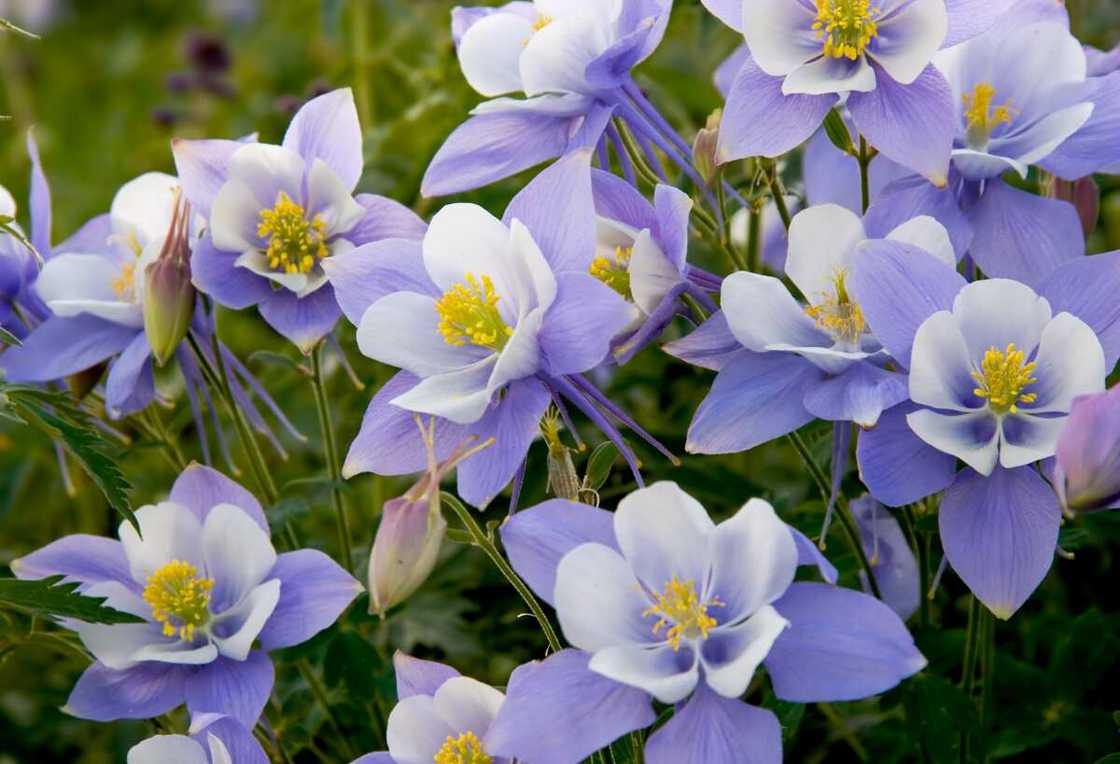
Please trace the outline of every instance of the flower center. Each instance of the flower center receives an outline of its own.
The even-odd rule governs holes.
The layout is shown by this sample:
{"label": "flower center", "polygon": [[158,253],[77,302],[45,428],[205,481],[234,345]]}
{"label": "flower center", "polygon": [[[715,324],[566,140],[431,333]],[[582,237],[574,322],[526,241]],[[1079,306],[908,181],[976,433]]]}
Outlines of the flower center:
{"label": "flower center", "polygon": [[553,19],[552,17],[541,13],[531,28],[534,33],[539,31],[552,23]]}
{"label": "flower center", "polygon": [[675,651],[679,651],[682,639],[707,638],[710,631],[717,623],[716,619],[708,615],[708,608],[722,607],[724,604],[715,596],[707,602],[701,602],[696,590],[695,582],[691,580],[682,581],[675,575],[665,586],[662,592],[656,595],[657,603],[643,611],[643,617],[658,616],[659,620],[653,625],[653,634],[658,635],[667,626],[671,626],[665,633],[665,637]]}
{"label": "flower center", "polygon": [[971,92],[962,94],[962,99],[965,111],[964,116],[966,124],[966,139],[970,148],[981,149],[986,146],[995,128],[1002,124],[1010,124],[1018,110],[1014,109],[1009,99],[1000,105],[993,105],[997,90],[989,83],[980,81]]}
{"label": "flower center", "polygon": [[1003,352],[993,346],[984,354],[979,371],[974,371],[970,374],[979,386],[973,391],[975,395],[988,401],[989,407],[998,414],[1018,413],[1018,404],[1029,404],[1036,401],[1037,395],[1033,393],[1022,393],[1024,388],[1039,381],[1032,374],[1037,366],[1036,362],[1025,363],[1025,353],[1016,349],[1013,342]]}
{"label": "flower center", "polygon": [[142,595],[145,602],[151,607],[154,618],[163,625],[163,634],[170,637],[177,634],[183,641],[193,641],[197,627],[205,625],[209,619],[208,607],[214,583],[213,579],[202,578],[194,566],[184,561],[174,560],[155,571],[149,578]]}
{"label": "flower center", "polygon": [[449,736],[434,758],[434,764],[491,764],[492,758],[483,749],[481,742],[473,732],[468,731],[455,738]]}
{"label": "flower center", "polygon": [[469,272],[465,276],[465,283],[454,284],[436,303],[436,309],[440,317],[439,331],[449,345],[460,346],[470,343],[497,351],[503,348],[513,331],[503,320],[497,308],[499,298],[489,276],[483,275],[479,278]]}
{"label": "flower center", "polygon": [[136,262],[130,262],[123,267],[118,277],[112,281],[111,286],[116,295],[122,300],[131,300],[134,293]]}
{"label": "flower center", "polygon": [[326,224],[318,214],[310,220],[306,218],[304,208],[290,199],[285,192],[281,192],[273,209],[259,212],[260,221],[256,235],[269,240],[265,254],[271,269],[288,273],[309,273],[317,262],[330,254],[326,241]]}
{"label": "flower center", "polygon": [[863,53],[869,42],[878,35],[876,19],[881,14],[881,8],[870,6],[870,0],[816,0],[817,12],[812,28],[823,42],[822,51],[825,56],[854,60]]}
{"label": "flower center", "polygon": [[600,256],[595,258],[589,268],[590,275],[599,280],[629,301],[631,295],[629,265],[633,251],[632,247],[617,246],[612,256]]}
{"label": "flower center", "polygon": [[817,327],[827,332],[837,341],[858,345],[861,335],[866,331],[866,322],[859,304],[852,299],[846,289],[846,271],[840,271],[833,277],[834,289],[833,293],[825,293],[821,301],[804,309],[806,314],[815,320]]}

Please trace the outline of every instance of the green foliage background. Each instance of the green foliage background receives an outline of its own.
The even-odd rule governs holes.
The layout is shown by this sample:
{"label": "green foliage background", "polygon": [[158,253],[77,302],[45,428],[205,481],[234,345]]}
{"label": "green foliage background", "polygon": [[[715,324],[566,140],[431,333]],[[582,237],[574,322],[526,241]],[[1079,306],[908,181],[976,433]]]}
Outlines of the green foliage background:
{"label": "green foliage background", "polygon": [[[449,0],[263,0],[249,21],[223,19],[198,0],[72,0],[40,41],[0,33],[0,111],[14,118],[0,124],[0,182],[23,201],[28,187],[24,132],[34,124],[54,196],[54,239],[60,240],[88,218],[107,209],[117,186],[144,171],[172,171],[170,137],[234,137],[257,131],[264,140],[278,140],[294,107],[317,91],[350,84],[356,90],[365,132],[366,171],[359,190],[386,194],[427,215],[443,202],[419,198],[419,179],[436,148],[478,100],[461,78],[449,38]],[[355,752],[384,747],[380,731],[395,699],[390,657],[394,648],[448,661],[463,672],[500,686],[516,664],[543,655],[544,641],[514,594],[477,549],[449,543],[440,566],[421,591],[382,622],[366,614],[363,599],[335,627],[309,644],[279,654],[277,692],[267,715],[296,762],[350,761],[331,725],[337,723]],[[1032,600],[1010,623],[998,623],[993,704],[979,740],[994,761],[1092,762],[1120,748],[1120,600],[1114,562],[1120,543],[1120,517],[1102,515],[1067,524],[1060,542],[1075,558],[1059,561]],[[930,669],[877,700],[809,707],[780,703],[757,681],[750,698],[775,709],[785,725],[788,762],[957,762],[959,731],[982,728],[972,702],[957,688],[968,600],[963,586],[949,573],[932,604],[932,626],[916,633]],[[87,660],[76,641],[39,619],[0,611],[0,764],[60,762],[83,764],[123,761],[126,748],[153,731],[147,723],[96,724],[72,719],[59,709]],[[252,315],[222,314],[222,335],[252,367],[307,437],[306,443],[282,436],[288,456],[268,455],[284,497],[271,517],[292,520],[303,544],[337,552],[311,388],[297,353]],[[48,440],[27,427],[0,422],[0,565],[67,533],[115,534],[118,517],[85,475],[71,462],[76,492],[68,495]],[[752,496],[766,496],[788,520],[816,536],[824,507],[790,446],[779,440],[743,455],[686,458],[678,469],[639,447],[649,479],[675,479],[721,517]],[[638,74],[665,114],[689,137],[721,100],[710,81],[713,68],[738,44],[734,35],[705,13],[697,0],[678,0],[665,44]],[[678,454],[683,454],[683,434],[712,374],[681,366],[652,348],[604,383],[614,397]],[[134,507],[163,498],[175,476],[161,449],[135,421],[114,423],[127,438],[111,447],[133,489]],[[170,91],[167,78],[190,70],[185,41],[201,31],[222,39],[233,56],[225,93]],[[341,328],[342,341],[367,389],[360,391],[335,367],[329,390],[342,444],[354,437],[370,393],[388,372],[356,354],[350,327]],[[408,482],[364,477],[346,485],[359,564],[363,569],[382,500],[403,492]],[[1114,0],[1081,0],[1075,9],[1083,40],[1104,47],[1117,42],[1120,7]],[[1120,248],[1120,184],[1102,177],[1102,214],[1090,251]],[[189,458],[200,458],[194,431],[171,372],[160,379],[176,406],[158,410]],[[523,176],[462,197],[499,212],[526,180]],[[858,586],[854,558],[839,532],[832,533],[827,550],[850,586]],[[336,720],[325,718],[297,665],[306,659],[329,693]],[[524,504],[544,499],[544,447],[533,449]],[[626,472],[616,468],[602,494],[607,507],[633,487]],[[937,563],[936,516],[920,516],[917,531]],[[806,434],[821,465],[828,460],[828,429],[811,426]],[[693,257],[724,273],[728,267],[698,243]],[[499,522],[506,509],[500,499],[485,517]],[[185,720],[177,715],[158,722],[181,730]],[[846,484],[851,497],[860,487],[853,473]],[[786,178],[796,187],[795,160]],[[235,450],[247,485],[251,475]]]}

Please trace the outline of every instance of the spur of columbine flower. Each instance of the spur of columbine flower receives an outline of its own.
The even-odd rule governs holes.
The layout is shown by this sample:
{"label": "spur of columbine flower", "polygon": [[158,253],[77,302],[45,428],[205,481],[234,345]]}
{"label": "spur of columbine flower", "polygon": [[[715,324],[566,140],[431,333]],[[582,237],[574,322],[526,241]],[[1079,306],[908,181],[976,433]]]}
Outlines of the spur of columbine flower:
{"label": "spur of columbine flower", "polygon": [[[969,587],[998,617],[1007,618],[1027,599],[1048,571],[1055,551],[1060,517],[1058,499],[1034,467],[1055,454],[1058,437],[1074,397],[1103,390],[1105,377],[1120,355],[1120,326],[1104,295],[1120,281],[1120,253],[1082,258],[1053,272],[1037,292],[1024,284],[1001,278],[967,284],[956,271],[936,261],[911,258],[882,248],[865,253],[853,270],[851,287],[872,330],[899,366],[909,370],[907,402],[885,413],[876,428],[862,433],[857,450],[861,478],[874,496],[887,505],[900,506],[945,489],[938,519],[947,560]],[[967,466],[958,472],[957,459]]]}
{"label": "spur of columbine flower", "polygon": [[417,237],[423,234],[424,223],[408,209],[386,198],[368,194],[352,195],[362,173],[362,135],[352,94],[348,87],[312,99],[295,114],[281,145],[220,140],[172,142],[176,163],[186,197],[207,222],[207,231],[195,248],[191,264],[195,285],[225,307],[240,309],[256,305],[265,321],[306,353],[334,327],[340,312],[321,265],[327,259],[365,243],[393,236]]}
{"label": "spur of columbine flower", "polygon": [[588,151],[573,153],[539,175],[510,204],[501,222],[476,205],[452,204],[436,213],[422,243],[397,239],[364,246],[325,265],[345,315],[358,326],[357,341],[362,354],[402,369],[373,399],[347,457],[343,473],[405,474],[424,470],[428,459],[415,434],[414,413],[435,416],[436,457],[442,460],[469,437],[495,438],[494,445],[462,462],[457,469],[459,494],[474,506],[484,506],[508,484],[523,463],[542,416],[553,399],[572,402],[615,442],[637,475],[636,458],[609,417],[625,422],[635,433],[656,443],[580,374],[598,366],[609,354],[611,341],[631,323],[634,309],[615,291],[591,274],[596,254],[596,223]]}
{"label": "spur of columbine flower", "polygon": [[1053,483],[1064,510],[1070,513],[1088,512],[1120,507],[1120,385],[1105,392],[1079,397],[1074,400],[1056,446]]}
{"label": "spur of columbine flower", "polygon": [[618,363],[625,363],[639,350],[658,337],[676,313],[682,310],[682,296],[688,294],[711,310],[716,308],[708,294],[719,290],[721,278],[689,264],[687,258],[691,198],[673,187],[657,185],[652,205],[630,184],[602,170],[592,170],[592,180],[597,220],[595,259],[591,262],[590,273],[616,291],[636,308],[634,320],[615,341],[614,354]]}
{"label": "spur of columbine flower", "polygon": [[220,714],[203,713],[193,715],[188,735],[162,734],[151,737],[132,747],[127,754],[126,764],[268,764],[269,759],[251,732],[234,719]]}
{"label": "spur of columbine flower", "polygon": [[760,665],[765,665],[777,697],[794,702],[852,700],[883,692],[926,665],[903,624],[886,605],[865,594],[825,584],[793,581],[799,563],[817,564],[810,542],[781,521],[767,502],[753,498],[732,517],[715,525],[702,506],[673,483],[661,482],[626,496],[614,513],[557,499],[519,513],[502,526],[501,535],[514,567],[539,596],[554,605],[566,639],[575,647],[514,673],[497,724],[514,720],[507,737],[492,740],[493,752],[527,761],[575,762],[627,732],[648,726],[656,719],[649,701],[678,704],[674,717],[648,739],[645,754],[651,764],[680,761],[737,762],[780,762],[781,727],[771,712],[740,701]]}
{"label": "spur of columbine flower", "polygon": [[720,133],[721,157],[724,162],[751,156],[780,156],[809,138],[843,94],[858,131],[885,156],[913,169],[941,187],[947,182],[952,135],[952,107],[950,90],[943,76],[930,64],[936,50],[957,44],[990,27],[1010,1],[979,3],[967,0],[704,0],[704,4],[725,23],[744,34],[748,50],[730,87]]}
{"label": "spur of columbine flower", "polygon": [[[918,564],[899,523],[885,507],[871,496],[866,495],[853,500],[850,505],[852,514],[856,521],[862,547],[869,562],[883,601],[905,620],[918,610],[921,595]],[[861,570],[859,574],[865,592],[871,590],[866,572]]]}
{"label": "spur of columbine flower", "polygon": [[[696,413],[688,433],[687,450],[697,453],[730,453],[746,450],[790,432],[816,418],[874,427],[882,412],[906,399],[906,377],[888,368],[888,356],[868,326],[859,302],[852,296],[848,283],[853,266],[869,246],[882,245],[912,257],[956,265],[954,250],[946,229],[928,216],[899,220],[904,211],[881,208],[864,220],[836,205],[819,205],[800,212],[792,219],[785,272],[808,302],[802,306],[777,278],[743,271],[728,276],[722,284],[722,309],[691,335],[666,345],[665,351],[688,362],[720,372]],[[714,356],[713,347],[723,348]]]}
{"label": "spur of columbine flower", "polygon": [[[621,117],[647,147],[657,143],[674,160],[691,169],[689,148],[660,118],[630,80],[630,70],[653,52],[664,34],[671,10],[671,0],[534,0],[530,2],[512,2],[497,8],[454,8],[452,15],[452,30],[462,70],[470,86],[489,99],[474,109],[471,117],[453,132],[432,160],[422,185],[425,196],[445,195],[482,186],[577,149],[613,146],[621,161],[625,153],[617,128],[608,125],[612,114]],[[524,100],[507,96],[524,93]]]}
{"label": "spur of columbine flower", "polygon": [[364,755],[351,764],[500,764],[505,764],[510,760],[494,753],[491,741],[508,734],[508,723],[502,724],[496,720],[504,706],[505,696],[493,687],[461,675],[455,669],[440,663],[417,659],[398,651],[394,656],[398,701],[388,718],[386,734],[389,751]]}
{"label": "spur of columbine flower", "polygon": [[107,605],[143,619],[140,623],[103,625],[67,620],[62,625],[74,630],[96,661],[77,681],[65,708],[76,717],[98,721],[155,718],[184,703],[192,713],[223,713],[251,730],[273,687],[273,668],[268,651],[302,643],[330,625],[361,591],[361,585],[323,553],[308,549],[277,555],[271,542],[266,519],[258,501],[241,486],[209,468],[193,464],[176,479],[167,501],[136,510],[139,529],[124,521],[119,529],[120,542],[86,535],[69,535],[11,563],[18,578],[35,579],[58,575],[80,584],[82,593],[106,598]]}

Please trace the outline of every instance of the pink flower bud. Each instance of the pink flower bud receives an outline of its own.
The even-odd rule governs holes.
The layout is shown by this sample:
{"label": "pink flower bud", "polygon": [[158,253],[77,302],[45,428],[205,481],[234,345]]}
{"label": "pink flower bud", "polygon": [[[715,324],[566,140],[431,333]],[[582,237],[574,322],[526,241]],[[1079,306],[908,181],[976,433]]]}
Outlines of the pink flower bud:
{"label": "pink flower bud", "polygon": [[143,276],[145,280],[143,312],[145,332],[155,360],[161,367],[172,356],[189,329],[195,306],[195,290],[191,281],[189,238],[189,204],[179,205],[177,196],[171,225],[158,259],[147,266]]}

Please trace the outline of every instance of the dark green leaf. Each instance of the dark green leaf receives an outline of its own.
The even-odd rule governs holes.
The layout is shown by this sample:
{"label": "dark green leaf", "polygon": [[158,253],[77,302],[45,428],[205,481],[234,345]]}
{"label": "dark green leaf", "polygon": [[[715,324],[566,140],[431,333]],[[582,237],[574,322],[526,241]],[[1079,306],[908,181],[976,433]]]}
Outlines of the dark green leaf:
{"label": "dark green leaf", "polygon": [[605,442],[596,446],[588,458],[584,481],[587,488],[597,491],[606,483],[609,478],[612,467],[619,457],[618,449],[613,443]]}
{"label": "dark green leaf", "polygon": [[924,673],[910,680],[906,687],[905,702],[908,722],[911,728],[915,742],[925,750],[927,759],[934,764],[957,764],[960,760],[960,739],[962,732],[972,732],[978,727],[978,721],[975,706],[964,692],[956,686],[943,678]]}
{"label": "dark green leaf", "polygon": [[377,679],[383,668],[380,658],[373,646],[354,631],[340,631],[328,646],[324,664],[324,681],[333,688],[343,684],[352,698],[363,701],[375,695]]}
{"label": "dark green leaf", "polygon": [[131,614],[119,611],[104,605],[105,598],[84,596],[76,592],[78,582],[61,583],[63,576],[54,576],[45,579],[35,580],[22,580],[11,578],[0,579],[0,605],[42,616],[73,618],[89,623],[109,624],[142,623],[143,619]]}

